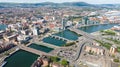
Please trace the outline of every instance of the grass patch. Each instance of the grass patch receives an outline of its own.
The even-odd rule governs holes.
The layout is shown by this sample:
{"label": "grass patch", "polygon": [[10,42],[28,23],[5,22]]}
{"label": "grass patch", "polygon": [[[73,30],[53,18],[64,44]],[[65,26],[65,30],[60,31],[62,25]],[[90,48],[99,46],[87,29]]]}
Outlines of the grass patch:
{"label": "grass patch", "polygon": [[50,60],[53,62],[59,62],[60,60],[60,58],[56,56],[50,56]]}
{"label": "grass patch", "polygon": [[105,43],[102,45],[108,49],[110,49],[111,45],[110,43]]}
{"label": "grass patch", "polygon": [[119,59],[115,58],[117,59],[112,60],[115,62],[119,62]]}
{"label": "grass patch", "polygon": [[116,35],[116,33],[114,31],[110,30],[102,30],[99,32],[105,33],[102,35]]}
{"label": "grass patch", "polygon": [[100,42],[100,45],[108,49],[111,49],[109,48],[113,45],[112,44],[105,42],[96,40],[99,44]]}
{"label": "grass patch", "polygon": [[117,47],[117,51],[120,52],[120,47]]}
{"label": "grass patch", "polygon": [[115,39],[109,38],[105,38],[108,40],[112,41],[117,44],[120,44],[120,41]]}

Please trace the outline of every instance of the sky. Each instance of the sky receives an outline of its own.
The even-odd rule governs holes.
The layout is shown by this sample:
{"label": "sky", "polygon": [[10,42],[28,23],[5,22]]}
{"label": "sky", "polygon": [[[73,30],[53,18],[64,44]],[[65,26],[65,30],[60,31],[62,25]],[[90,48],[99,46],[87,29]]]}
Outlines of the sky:
{"label": "sky", "polygon": [[8,2],[21,3],[35,3],[48,2],[53,2],[57,3],[68,2],[86,2],[92,4],[120,4],[120,0],[0,0],[0,2]]}

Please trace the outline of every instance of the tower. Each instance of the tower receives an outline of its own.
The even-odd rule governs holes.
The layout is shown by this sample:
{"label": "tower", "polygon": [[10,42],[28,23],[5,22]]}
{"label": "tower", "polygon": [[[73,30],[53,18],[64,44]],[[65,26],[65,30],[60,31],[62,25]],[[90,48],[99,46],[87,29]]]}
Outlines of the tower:
{"label": "tower", "polygon": [[62,18],[62,23],[61,21],[62,27],[62,28],[60,29],[65,30],[65,19]]}

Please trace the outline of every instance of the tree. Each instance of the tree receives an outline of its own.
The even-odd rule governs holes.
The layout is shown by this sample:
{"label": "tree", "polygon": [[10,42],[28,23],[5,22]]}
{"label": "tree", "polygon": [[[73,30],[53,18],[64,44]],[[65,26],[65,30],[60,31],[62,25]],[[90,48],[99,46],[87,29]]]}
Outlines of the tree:
{"label": "tree", "polygon": [[67,60],[63,59],[61,62],[61,65],[65,66],[69,64],[68,63]]}
{"label": "tree", "polygon": [[117,59],[112,60],[115,62],[119,62],[119,59],[115,58]]}
{"label": "tree", "polygon": [[52,62],[56,62],[60,59],[59,58],[55,56],[51,56],[50,58]]}

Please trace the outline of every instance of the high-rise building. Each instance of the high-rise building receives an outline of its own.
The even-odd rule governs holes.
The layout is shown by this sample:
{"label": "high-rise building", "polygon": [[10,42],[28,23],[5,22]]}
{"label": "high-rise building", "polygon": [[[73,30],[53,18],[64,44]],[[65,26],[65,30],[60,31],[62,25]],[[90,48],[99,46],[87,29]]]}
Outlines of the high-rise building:
{"label": "high-rise building", "polygon": [[62,28],[60,29],[65,30],[65,19],[62,18],[62,23],[61,21],[62,27]]}

